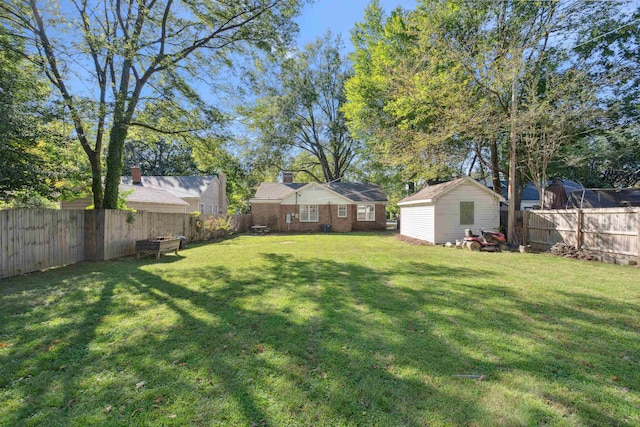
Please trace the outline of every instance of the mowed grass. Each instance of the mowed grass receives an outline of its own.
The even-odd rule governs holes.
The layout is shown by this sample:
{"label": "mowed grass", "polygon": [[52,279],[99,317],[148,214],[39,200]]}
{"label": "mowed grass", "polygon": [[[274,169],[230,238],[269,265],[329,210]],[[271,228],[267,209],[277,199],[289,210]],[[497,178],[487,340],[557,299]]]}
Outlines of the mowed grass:
{"label": "mowed grass", "polygon": [[435,247],[410,246],[387,234],[355,234],[243,236],[220,243],[199,245],[158,260],[127,258],[109,262],[80,264],[0,282],[0,425],[157,425],[324,426],[477,425],[640,425],[640,269],[556,258],[547,255],[479,253]]}

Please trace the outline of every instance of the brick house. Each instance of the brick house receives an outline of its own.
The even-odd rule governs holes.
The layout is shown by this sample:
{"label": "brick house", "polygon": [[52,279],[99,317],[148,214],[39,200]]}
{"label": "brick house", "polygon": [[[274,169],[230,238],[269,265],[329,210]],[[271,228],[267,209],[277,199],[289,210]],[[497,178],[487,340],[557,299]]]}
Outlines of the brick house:
{"label": "brick house", "polygon": [[293,183],[291,175],[285,174],[281,183],[262,183],[254,196],[250,201],[254,225],[266,225],[273,231],[292,231],[299,232],[329,230],[343,232],[363,230],[384,230],[386,226],[385,208],[388,200],[381,187],[374,184],[335,182],[337,183]]}

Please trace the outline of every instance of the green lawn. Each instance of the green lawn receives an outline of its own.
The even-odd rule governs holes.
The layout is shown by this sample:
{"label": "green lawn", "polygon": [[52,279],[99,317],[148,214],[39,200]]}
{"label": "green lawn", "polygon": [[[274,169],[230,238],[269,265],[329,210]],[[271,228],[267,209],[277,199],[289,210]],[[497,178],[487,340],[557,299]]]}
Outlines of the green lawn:
{"label": "green lawn", "polygon": [[0,425],[271,425],[365,425],[640,425],[640,269],[528,254],[480,253],[436,247],[410,246],[387,234],[344,234],[240,237],[220,243],[196,246],[160,260],[127,258],[109,262],[80,264],[0,282]]}

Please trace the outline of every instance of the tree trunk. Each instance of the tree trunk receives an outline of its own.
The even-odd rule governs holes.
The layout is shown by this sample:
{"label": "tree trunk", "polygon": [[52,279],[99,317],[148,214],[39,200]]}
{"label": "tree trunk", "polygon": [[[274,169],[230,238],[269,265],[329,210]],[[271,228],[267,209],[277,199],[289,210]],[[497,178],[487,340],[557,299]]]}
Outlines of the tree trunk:
{"label": "tree trunk", "polygon": [[124,144],[128,131],[128,127],[122,116],[115,119],[111,130],[110,135],[107,159],[107,171],[105,181],[104,204],[104,209],[117,209],[118,203],[119,186],[121,181],[122,172],[123,168],[122,159]]}
{"label": "tree trunk", "polygon": [[517,103],[517,77],[514,77],[512,83],[512,95],[510,119],[510,138],[509,161],[509,176],[508,199],[509,203],[508,208],[508,223],[507,234],[508,242],[512,244],[517,243],[515,232],[515,218],[516,206],[518,199],[517,194],[517,137],[516,127]]}
{"label": "tree trunk", "polygon": [[92,152],[89,156],[91,166],[92,176],[92,185],[91,185],[93,196],[93,201],[94,209],[103,209],[103,200],[104,198],[102,178],[102,168],[100,156],[100,153]]}
{"label": "tree trunk", "polygon": [[491,165],[492,181],[494,192],[502,195],[502,191],[499,171],[498,148],[497,144],[497,140],[495,138],[490,141],[490,155]]}

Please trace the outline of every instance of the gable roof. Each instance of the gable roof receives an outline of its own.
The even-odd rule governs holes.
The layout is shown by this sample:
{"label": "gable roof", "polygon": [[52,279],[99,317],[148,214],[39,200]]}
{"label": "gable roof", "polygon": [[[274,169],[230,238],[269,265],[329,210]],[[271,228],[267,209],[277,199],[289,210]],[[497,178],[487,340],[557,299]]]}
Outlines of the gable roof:
{"label": "gable roof", "polygon": [[402,199],[398,203],[398,205],[411,204],[423,202],[433,202],[444,194],[454,189],[463,183],[467,182],[478,187],[478,189],[485,191],[501,201],[505,201],[503,197],[477,181],[471,177],[465,176],[443,183],[425,187],[419,191]]}
{"label": "gable roof", "polygon": [[137,185],[120,184],[119,189],[121,193],[133,191],[132,193],[125,196],[127,202],[173,205],[188,205],[188,203],[178,197],[175,196],[166,191],[160,189],[148,188],[143,186]]}
{"label": "gable roof", "polygon": [[387,198],[381,186],[376,184],[360,183],[351,183],[335,182],[330,184],[310,183],[261,183],[252,200],[279,200],[284,198],[292,192],[304,188],[302,187],[318,186],[323,187],[353,202],[386,202]]}
{"label": "gable roof", "polygon": [[354,202],[374,202],[378,201],[382,202],[388,200],[381,186],[376,184],[360,183],[355,183],[335,182],[333,183],[325,184],[325,186],[342,196],[347,198]]}
{"label": "gable roof", "polygon": [[[523,188],[522,194],[521,201],[540,201],[540,196],[538,190],[533,182],[527,182]],[[568,194],[569,192],[577,190],[582,190],[583,186],[580,184],[571,180],[562,179],[558,181],[560,181]],[[504,198],[508,200],[508,180],[501,180],[501,192]],[[554,182],[551,180],[547,180],[547,186],[549,186]],[[489,188],[493,188],[490,185]]]}
{"label": "gable roof", "polygon": [[[135,185],[140,187],[161,189],[170,193],[177,197],[186,198],[200,198],[209,185],[216,178],[216,174],[209,176],[142,176],[142,185]],[[132,185],[132,176],[122,176],[121,183],[127,185]]]}
{"label": "gable roof", "polygon": [[300,183],[265,183],[260,184],[258,188],[254,197],[255,199],[270,200],[277,200],[281,199],[285,197],[292,192],[308,184]]}

